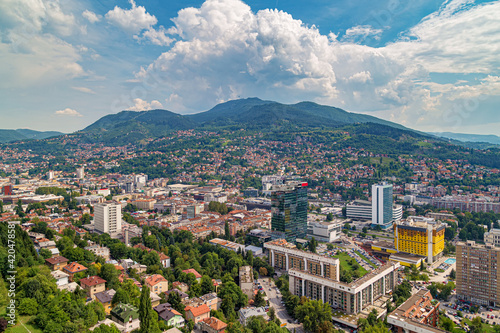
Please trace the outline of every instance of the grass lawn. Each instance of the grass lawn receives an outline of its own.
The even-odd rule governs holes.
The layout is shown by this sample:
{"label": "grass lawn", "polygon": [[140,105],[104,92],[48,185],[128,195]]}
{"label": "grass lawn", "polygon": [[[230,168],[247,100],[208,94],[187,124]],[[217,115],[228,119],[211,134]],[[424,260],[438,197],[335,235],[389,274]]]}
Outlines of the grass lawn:
{"label": "grass lawn", "polygon": [[[490,325],[483,323],[482,328],[484,333],[493,333],[495,332],[493,326],[494,325]],[[464,318],[465,322],[470,326],[472,324],[470,320],[466,318]],[[460,332],[463,332],[463,330],[460,330]]]}
{"label": "grass lawn", "polygon": [[369,264],[372,268],[376,269],[378,267],[370,261],[366,256],[359,252],[360,251],[355,250],[354,252],[356,253]]}
{"label": "grass lawn", "polygon": [[[353,269],[351,265],[347,262],[351,259],[352,259],[347,253],[343,252],[342,252],[338,255],[336,255],[332,257],[337,258],[340,260],[340,265],[347,271],[352,273]],[[361,277],[367,274],[368,272],[367,270],[360,266],[357,271],[360,276]]]}
{"label": "grass lawn", "polygon": [[6,307],[9,301],[8,298],[8,293],[5,282],[1,277],[0,280],[0,316],[4,316],[2,315],[6,314]]}
{"label": "grass lawn", "polygon": [[[389,165],[391,161],[394,161],[394,159],[387,157],[382,157],[382,165]],[[370,163],[375,164],[380,164],[380,157],[371,157],[370,159]]]}
{"label": "grass lawn", "polygon": [[[8,329],[4,332],[7,333],[29,333],[27,332],[36,333],[42,333],[43,331],[30,324],[26,323],[31,319],[31,316],[18,316],[18,322],[15,326],[7,328]],[[24,326],[21,324],[23,322]]]}

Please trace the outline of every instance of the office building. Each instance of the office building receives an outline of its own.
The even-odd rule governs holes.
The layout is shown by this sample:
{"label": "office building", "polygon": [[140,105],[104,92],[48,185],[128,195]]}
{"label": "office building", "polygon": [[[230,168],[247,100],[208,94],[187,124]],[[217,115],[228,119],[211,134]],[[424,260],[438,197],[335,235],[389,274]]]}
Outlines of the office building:
{"label": "office building", "polygon": [[121,206],[119,203],[109,202],[98,204],[94,205],[94,220],[95,230],[100,233],[117,234],[121,232],[122,219],[121,212]]}
{"label": "office building", "polygon": [[459,242],[456,245],[456,292],[458,298],[480,305],[494,307],[500,305],[500,248],[489,244],[483,245],[477,244],[473,241]]}
{"label": "office building", "polygon": [[444,333],[445,331],[438,328],[439,310],[440,301],[434,300],[429,290],[423,289],[414,294],[387,317],[387,322],[393,326],[393,332],[400,333]]}
{"label": "office building", "polygon": [[353,203],[346,205],[346,217],[348,218],[364,220],[368,220],[372,219],[372,204],[370,201],[362,200],[355,200]]}
{"label": "office building", "polygon": [[500,229],[492,228],[488,233],[487,231],[484,235],[484,239],[485,243],[489,243],[494,245],[495,246],[500,246]]}
{"label": "office building", "polygon": [[339,220],[338,221],[326,222],[309,222],[307,232],[309,238],[314,237],[317,241],[326,242],[334,242],[340,239],[342,226],[343,226],[343,222]]}
{"label": "office building", "polygon": [[442,223],[431,218],[424,217],[410,216],[405,220],[397,222],[393,225],[394,231],[394,246],[398,252],[413,254],[426,257],[429,264],[431,264],[442,255],[444,248],[444,236],[446,224]]}
{"label": "office building", "polygon": [[305,238],[307,231],[307,211],[308,207],[307,188],[307,183],[295,180],[285,180],[283,185],[275,185],[272,187],[271,204],[271,210],[272,214],[271,223],[271,229],[281,234],[288,241],[295,241],[296,238]]}
{"label": "office building", "polygon": [[82,167],[76,169],[76,178],[79,179],[83,179],[85,175],[84,169],[83,165]]}
{"label": "office building", "polygon": [[381,226],[384,230],[392,226],[394,213],[393,210],[393,186],[385,182],[381,184],[376,184],[372,185],[372,226]]}

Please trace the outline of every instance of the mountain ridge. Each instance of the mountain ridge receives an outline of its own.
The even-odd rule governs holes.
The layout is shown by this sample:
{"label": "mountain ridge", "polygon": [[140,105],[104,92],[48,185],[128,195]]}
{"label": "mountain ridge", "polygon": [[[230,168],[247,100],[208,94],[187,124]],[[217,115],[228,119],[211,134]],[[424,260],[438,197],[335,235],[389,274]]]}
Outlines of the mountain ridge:
{"label": "mountain ridge", "polygon": [[64,135],[64,133],[56,131],[39,131],[28,129],[0,129],[0,143],[5,143],[24,140],[33,140],[44,139],[62,135]]}

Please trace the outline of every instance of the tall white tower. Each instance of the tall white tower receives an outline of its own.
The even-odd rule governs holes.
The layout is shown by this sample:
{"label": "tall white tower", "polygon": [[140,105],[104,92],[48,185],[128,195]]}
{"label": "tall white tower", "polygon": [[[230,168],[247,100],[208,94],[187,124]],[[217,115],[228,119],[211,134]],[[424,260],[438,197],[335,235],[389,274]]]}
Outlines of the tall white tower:
{"label": "tall white tower", "polygon": [[76,178],[79,179],[83,179],[85,175],[84,167],[82,166],[81,168],[77,168],[76,171]]}
{"label": "tall white tower", "polygon": [[386,229],[392,226],[393,218],[393,186],[385,182],[381,184],[376,184],[372,185],[372,226],[380,225],[382,228]]}
{"label": "tall white tower", "polygon": [[120,203],[109,202],[105,203],[101,203],[94,206],[94,216],[95,230],[101,233],[116,234],[121,232],[121,222],[122,220],[121,207]]}

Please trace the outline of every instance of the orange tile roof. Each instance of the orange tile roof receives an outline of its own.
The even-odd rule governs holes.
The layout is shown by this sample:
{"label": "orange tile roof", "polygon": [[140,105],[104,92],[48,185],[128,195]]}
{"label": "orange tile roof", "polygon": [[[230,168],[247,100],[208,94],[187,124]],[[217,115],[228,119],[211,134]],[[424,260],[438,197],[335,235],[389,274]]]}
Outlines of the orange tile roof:
{"label": "orange tile roof", "polygon": [[64,267],[64,270],[68,271],[71,273],[76,273],[82,271],[87,270],[87,267],[84,266],[76,262],[71,262],[71,263]]}
{"label": "orange tile roof", "polygon": [[100,284],[102,284],[106,282],[107,281],[97,276],[92,276],[90,277],[81,279],[80,281],[80,285],[83,286],[83,285],[90,286],[94,286]]}
{"label": "orange tile roof", "polygon": [[154,274],[145,278],[145,283],[151,286],[153,286],[159,283],[164,281],[167,282],[167,281],[162,275],[158,274]]}
{"label": "orange tile roof", "polygon": [[220,331],[226,328],[227,326],[227,324],[218,319],[214,317],[210,317],[212,318],[206,318],[202,320],[212,328],[218,331]]}
{"label": "orange tile roof", "polygon": [[205,304],[203,304],[196,307],[188,306],[185,308],[185,312],[187,312],[191,311],[191,312],[195,318],[203,314],[208,313],[210,312],[210,308]]}
{"label": "orange tile roof", "polygon": [[201,278],[202,276],[194,269],[189,269],[181,271],[187,274],[192,273],[194,274],[196,278]]}

